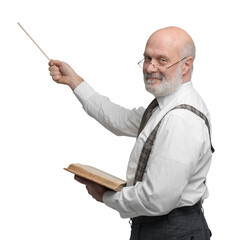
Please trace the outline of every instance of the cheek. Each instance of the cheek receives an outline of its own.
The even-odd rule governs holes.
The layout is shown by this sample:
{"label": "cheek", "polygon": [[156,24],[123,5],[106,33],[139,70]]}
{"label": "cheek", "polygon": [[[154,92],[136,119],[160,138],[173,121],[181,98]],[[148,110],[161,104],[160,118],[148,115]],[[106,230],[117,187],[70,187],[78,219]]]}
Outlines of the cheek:
{"label": "cheek", "polygon": [[173,72],[168,72],[164,74],[164,76],[165,80],[169,82],[170,81],[176,77],[177,73],[177,71],[171,71]]}

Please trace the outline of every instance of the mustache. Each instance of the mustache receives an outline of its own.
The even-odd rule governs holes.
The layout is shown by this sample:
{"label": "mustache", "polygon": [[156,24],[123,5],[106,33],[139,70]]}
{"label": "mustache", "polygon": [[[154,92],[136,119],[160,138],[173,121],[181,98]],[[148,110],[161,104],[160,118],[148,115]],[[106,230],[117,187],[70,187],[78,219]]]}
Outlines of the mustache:
{"label": "mustache", "polygon": [[149,79],[153,80],[151,79],[157,79],[162,81],[164,79],[163,75],[154,73],[144,73],[144,77],[145,81],[149,80]]}

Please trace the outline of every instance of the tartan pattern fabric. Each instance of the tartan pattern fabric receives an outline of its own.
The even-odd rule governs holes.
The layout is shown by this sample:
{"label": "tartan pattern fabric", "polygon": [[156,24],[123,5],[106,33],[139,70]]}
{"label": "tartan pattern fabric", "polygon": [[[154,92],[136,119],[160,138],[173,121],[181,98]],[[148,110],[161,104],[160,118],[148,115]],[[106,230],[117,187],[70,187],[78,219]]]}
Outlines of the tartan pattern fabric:
{"label": "tartan pattern fabric", "polygon": [[[168,113],[173,110],[178,109],[184,109],[188,110],[192,112],[204,120],[209,132],[210,142],[211,142],[211,139],[210,129],[209,122],[206,116],[201,112],[192,106],[190,105],[185,104],[181,104],[169,110],[162,118],[156,126],[152,131],[149,136],[145,142],[141,152],[137,168],[133,185],[135,185],[137,181],[142,181],[143,176],[146,168],[149,157],[154,141],[156,137],[157,132],[160,126],[161,122]],[[213,154],[214,150],[214,149],[211,143],[211,150]]]}

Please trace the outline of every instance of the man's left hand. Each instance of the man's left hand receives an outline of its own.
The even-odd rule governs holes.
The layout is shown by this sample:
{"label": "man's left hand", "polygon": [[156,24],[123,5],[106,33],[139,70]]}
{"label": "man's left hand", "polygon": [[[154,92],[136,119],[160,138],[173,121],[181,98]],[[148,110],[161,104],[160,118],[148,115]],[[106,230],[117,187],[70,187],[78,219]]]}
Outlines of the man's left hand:
{"label": "man's left hand", "polygon": [[107,190],[108,189],[98,184],[88,180],[79,176],[75,175],[74,179],[83,184],[86,185],[86,188],[89,194],[95,199],[100,202],[103,202],[103,196],[104,194]]}

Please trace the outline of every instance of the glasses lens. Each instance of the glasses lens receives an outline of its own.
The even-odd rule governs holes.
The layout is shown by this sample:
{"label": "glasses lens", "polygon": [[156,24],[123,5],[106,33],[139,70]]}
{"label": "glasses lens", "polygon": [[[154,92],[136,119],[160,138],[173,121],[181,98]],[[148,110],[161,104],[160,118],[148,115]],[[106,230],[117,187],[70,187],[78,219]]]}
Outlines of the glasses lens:
{"label": "glasses lens", "polygon": [[143,69],[144,63],[144,61],[141,61],[138,63],[139,67]]}

